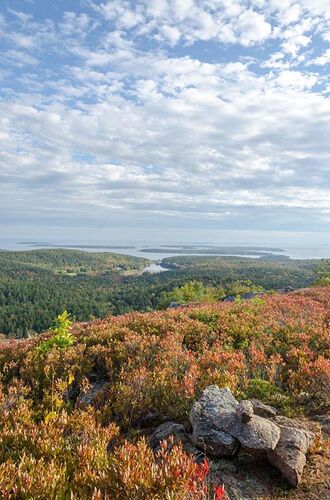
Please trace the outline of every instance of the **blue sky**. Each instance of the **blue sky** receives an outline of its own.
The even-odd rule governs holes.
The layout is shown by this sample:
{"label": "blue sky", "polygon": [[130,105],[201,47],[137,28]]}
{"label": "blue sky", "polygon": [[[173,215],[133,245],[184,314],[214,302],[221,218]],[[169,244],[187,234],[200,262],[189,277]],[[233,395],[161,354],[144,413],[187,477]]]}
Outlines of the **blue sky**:
{"label": "blue sky", "polygon": [[142,0],[138,1],[48,0],[3,0],[0,9],[0,228],[2,233],[14,236],[84,238],[122,239],[139,238],[163,239],[165,230],[169,239],[204,240],[213,235],[218,242],[238,241],[242,230],[242,242],[277,241],[278,235],[296,241],[330,242],[330,101],[330,0]]}

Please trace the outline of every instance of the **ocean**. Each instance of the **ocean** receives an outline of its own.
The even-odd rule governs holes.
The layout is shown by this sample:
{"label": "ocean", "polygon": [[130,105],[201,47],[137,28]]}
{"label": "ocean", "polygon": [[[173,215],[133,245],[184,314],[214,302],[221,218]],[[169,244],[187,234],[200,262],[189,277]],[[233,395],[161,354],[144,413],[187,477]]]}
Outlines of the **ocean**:
{"label": "ocean", "polygon": [[[107,241],[93,242],[80,242],[52,240],[42,241],[24,240],[16,238],[0,238],[0,250],[11,250],[20,251],[44,248],[70,248],[88,251],[103,252],[111,252],[140,257],[144,257],[154,261],[158,261],[164,258],[179,255],[195,255],[192,247],[186,254],[185,251],[186,243],[181,247],[179,252],[175,253],[175,249],[180,247],[180,243],[175,244],[171,247],[158,242],[136,241],[111,242]],[[330,245],[324,244],[315,246],[282,246],[276,251],[269,252],[276,255],[279,254],[284,255],[293,259],[315,259],[330,258]],[[220,246],[230,248],[230,254],[226,253],[222,255],[244,257],[259,258],[259,254],[253,255],[245,255],[239,252],[238,245],[223,245]],[[219,246],[218,243],[207,242],[207,244],[199,243],[192,243],[191,246],[197,248],[210,248]],[[256,247],[245,245],[241,245],[245,250]],[[162,251],[150,252],[150,249],[159,248]],[[235,252],[235,246],[238,248]]]}

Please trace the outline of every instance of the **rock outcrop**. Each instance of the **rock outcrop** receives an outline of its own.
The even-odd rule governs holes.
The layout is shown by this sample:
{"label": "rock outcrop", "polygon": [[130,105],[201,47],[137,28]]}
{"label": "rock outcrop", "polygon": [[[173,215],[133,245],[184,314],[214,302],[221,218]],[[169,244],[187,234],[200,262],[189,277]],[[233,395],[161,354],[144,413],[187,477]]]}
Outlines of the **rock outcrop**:
{"label": "rock outcrop", "polygon": [[267,452],[267,457],[270,463],[278,469],[287,480],[291,486],[295,487],[300,483],[302,475],[303,469],[306,463],[306,454],[313,442],[314,436],[311,431],[303,428],[300,423],[296,423],[291,419],[283,417],[278,417],[275,419],[281,430],[281,433],[279,441],[275,449]]}
{"label": "rock outcrop", "polygon": [[223,388],[213,385],[206,388],[202,393],[198,401],[193,404],[190,414],[190,421],[192,428],[192,434],[182,425],[171,422],[167,422],[158,427],[150,439],[152,448],[157,449],[161,440],[168,439],[169,435],[174,435],[174,443],[182,442],[186,450],[196,455],[198,448],[207,455],[222,460],[226,457],[237,455],[240,450],[246,454],[252,456],[257,460],[262,460],[278,470],[291,486],[295,487],[299,484],[306,461],[306,453],[313,443],[315,435],[311,430],[304,426],[302,422],[277,415],[276,409],[255,399],[238,402],[228,388]]}
{"label": "rock outcrop", "polygon": [[[193,443],[200,448],[207,454],[214,457],[221,456],[233,456],[239,447],[239,441],[232,435],[226,431],[224,427],[229,428],[235,424],[233,417],[238,403],[228,388],[220,389],[216,386],[210,386],[204,390],[200,399],[193,405],[190,415],[190,420],[193,429],[192,436]],[[226,425],[223,424],[226,420]]]}
{"label": "rock outcrop", "polygon": [[249,451],[261,451],[265,452],[269,450],[274,450],[280,438],[280,429],[278,425],[262,417],[255,415],[253,415],[250,421],[246,422],[240,421],[238,420],[232,429],[228,429],[234,437],[236,437],[242,446]]}
{"label": "rock outcrop", "polygon": [[190,419],[193,429],[193,441],[197,446],[204,447],[205,451],[213,456],[229,456],[234,454],[238,449],[240,445],[251,451],[257,450],[266,452],[274,449],[280,437],[280,428],[274,422],[254,414],[253,406],[250,401],[243,401],[240,403],[235,399],[228,388],[220,389],[216,386],[210,386],[204,390],[200,399],[194,403],[190,415]]}

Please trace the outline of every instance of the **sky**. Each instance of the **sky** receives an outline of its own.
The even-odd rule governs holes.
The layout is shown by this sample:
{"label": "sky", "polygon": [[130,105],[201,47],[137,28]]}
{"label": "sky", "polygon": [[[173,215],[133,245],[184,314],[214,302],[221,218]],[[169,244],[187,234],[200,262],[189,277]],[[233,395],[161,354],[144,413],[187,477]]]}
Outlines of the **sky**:
{"label": "sky", "polygon": [[330,0],[1,0],[0,14],[0,236],[43,238],[59,237],[79,239],[125,240],[137,238],[202,241],[212,238],[218,242],[241,244],[280,241],[330,243]]}

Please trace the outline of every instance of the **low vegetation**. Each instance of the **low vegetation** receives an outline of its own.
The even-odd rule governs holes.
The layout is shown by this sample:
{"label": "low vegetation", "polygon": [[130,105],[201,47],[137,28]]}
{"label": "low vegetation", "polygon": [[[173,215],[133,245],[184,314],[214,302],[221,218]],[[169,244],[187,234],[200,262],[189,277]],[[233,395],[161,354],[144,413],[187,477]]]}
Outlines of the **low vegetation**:
{"label": "low vegetation", "polygon": [[[152,455],[139,424],[143,418],[152,413],[185,423],[193,401],[207,385],[229,386],[237,398],[256,397],[279,408],[282,413],[289,415],[312,415],[330,410],[330,287],[320,287],[285,295],[278,294],[236,303],[216,303],[144,314],[137,312],[84,324],[69,325],[66,314],[58,319],[57,329],[32,339],[4,341],[0,347],[1,388],[0,399],[0,497],[11,499],[146,499],[189,499],[224,498],[222,484],[212,484],[208,476],[208,462],[197,465],[178,447],[164,442],[159,456]],[[94,405],[87,405],[83,397],[96,385],[103,389],[94,395]],[[70,341],[64,344],[53,339],[68,334]]]}

